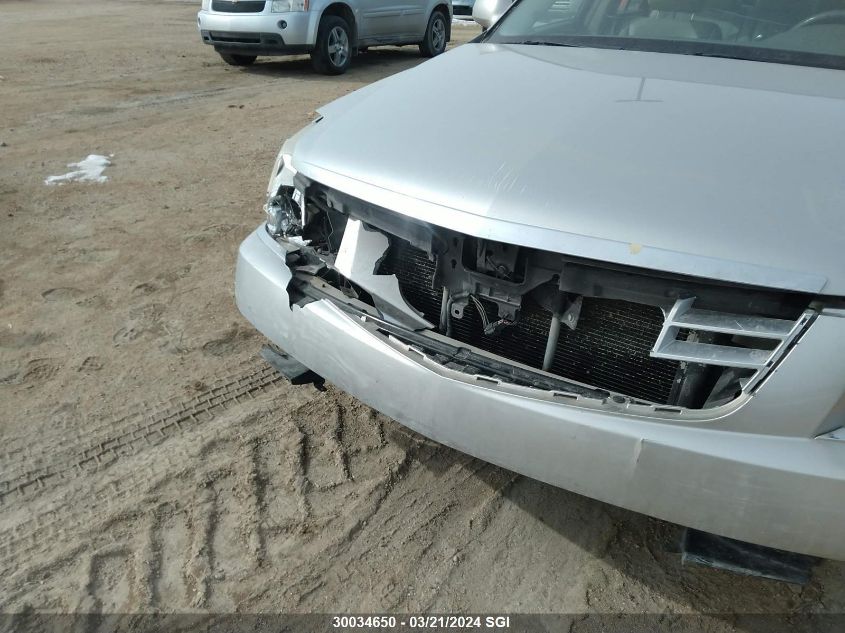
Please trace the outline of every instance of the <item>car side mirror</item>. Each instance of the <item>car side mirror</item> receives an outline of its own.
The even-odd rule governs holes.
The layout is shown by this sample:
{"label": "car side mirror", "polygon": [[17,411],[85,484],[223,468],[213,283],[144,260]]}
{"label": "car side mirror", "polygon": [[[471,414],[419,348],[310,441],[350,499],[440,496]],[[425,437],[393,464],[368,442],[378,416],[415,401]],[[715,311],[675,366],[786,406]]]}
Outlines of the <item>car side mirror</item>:
{"label": "car side mirror", "polygon": [[489,28],[505,13],[514,0],[475,0],[473,7],[472,17],[485,31]]}

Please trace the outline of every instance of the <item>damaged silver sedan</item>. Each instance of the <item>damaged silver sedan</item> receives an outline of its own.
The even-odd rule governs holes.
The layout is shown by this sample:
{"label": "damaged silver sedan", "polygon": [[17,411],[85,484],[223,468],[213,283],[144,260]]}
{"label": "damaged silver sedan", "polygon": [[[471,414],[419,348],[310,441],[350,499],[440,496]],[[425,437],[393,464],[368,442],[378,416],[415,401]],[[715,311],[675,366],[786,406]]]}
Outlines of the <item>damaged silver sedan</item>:
{"label": "damaged silver sedan", "polygon": [[[722,2],[639,2],[519,0],[480,40],[322,107],[319,118],[284,144],[271,175],[265,222],[240,246],[235,295],[241,312],[291,358],[417,432],[472,455],[569,490],[700,530],[795,552],[845,560],[845,276],[843,227],[845,140],[845,26],[837,16],[811,13],[810,3],[751,3],[737,3],[738,18]],[[475,105],[475,127],[486,134],[453,134],[447,112]]]}

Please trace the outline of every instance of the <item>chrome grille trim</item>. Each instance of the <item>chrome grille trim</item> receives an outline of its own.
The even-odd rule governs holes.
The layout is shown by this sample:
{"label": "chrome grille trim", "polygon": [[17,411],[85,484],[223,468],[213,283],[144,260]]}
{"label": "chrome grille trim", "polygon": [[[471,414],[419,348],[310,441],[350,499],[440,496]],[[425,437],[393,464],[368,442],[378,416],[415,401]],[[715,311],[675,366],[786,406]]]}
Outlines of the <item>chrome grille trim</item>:
{"label": "chrome grille trim", "polygon": [[260,13],[264,11],[265,5],[265,0],[212,0],[211,7],[213,11],[227,13]]}
{"label": "chrome grille trim", "polygon": [[[693,308],[695,296],[677,300],[667,314],[660,333],[650,354],[652,357],[692,363],[749,369],[755,372],[743,385],[743,391],[749,391],[759,383],[790,347],[816,314],[813,310],[808,309],[795,321],[763,317],[739,315],[708,310],[698,310]],[[738,347],[677,339],[679,332],[689,331],[706,332],[749,337],[748,344],[753,345],[754,339],[765,339],[775,342],[773,347]]]}

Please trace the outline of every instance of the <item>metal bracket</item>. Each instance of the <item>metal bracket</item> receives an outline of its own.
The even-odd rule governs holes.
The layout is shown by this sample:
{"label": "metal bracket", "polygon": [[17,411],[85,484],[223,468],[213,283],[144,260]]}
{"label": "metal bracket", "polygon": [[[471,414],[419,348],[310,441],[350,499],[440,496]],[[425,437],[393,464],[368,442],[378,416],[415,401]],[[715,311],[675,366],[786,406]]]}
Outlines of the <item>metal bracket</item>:
{"label": "metal bracket", "polygon": [[264,345],[261,350],[260,354],[270,365],[286,378],[294,385],[312,384],[320,390],[324,390],[324,379],[304,365],[300,363],[294,358],[281,350],[268,345]]}

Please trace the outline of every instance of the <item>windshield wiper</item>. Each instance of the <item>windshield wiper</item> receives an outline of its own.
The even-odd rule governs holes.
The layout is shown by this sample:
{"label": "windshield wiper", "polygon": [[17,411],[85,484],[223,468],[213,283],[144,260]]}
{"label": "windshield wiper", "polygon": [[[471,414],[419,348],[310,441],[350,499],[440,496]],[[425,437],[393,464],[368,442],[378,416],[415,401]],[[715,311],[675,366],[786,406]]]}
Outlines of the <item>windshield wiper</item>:
{"label": "windshield wiper", "polygon": [[513,41],[503,42],[504,44],[527,45],[547,46],[568,47],[579,47],[578,45],[570,44],[541,40],[524,40],[522,41]]}

